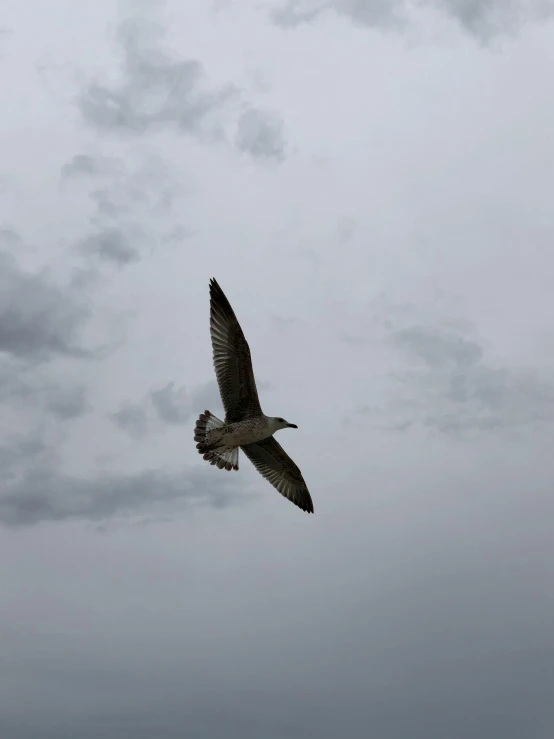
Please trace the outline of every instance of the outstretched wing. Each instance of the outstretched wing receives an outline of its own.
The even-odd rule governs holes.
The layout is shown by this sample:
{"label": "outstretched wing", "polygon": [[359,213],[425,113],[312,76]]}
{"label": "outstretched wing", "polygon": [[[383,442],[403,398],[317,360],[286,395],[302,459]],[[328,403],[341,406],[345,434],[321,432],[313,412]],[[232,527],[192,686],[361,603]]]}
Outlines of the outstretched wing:
{"label": "outstretched wing", "polygon": [[228,422],[236,422],[252,416],[262,415],[252,365],[249,347],[233,310],[229,302],[215,279],[210,280],[210,327],[214,366],[221,396]]}
{"label": "outstretched wing", "polygon": [[307,513],[314,513],[312,500],[306,484],[298,467],[288,455],[274,437],[270,437],[259,442],[246,445],[241,447],[256,468],[281,494]]}

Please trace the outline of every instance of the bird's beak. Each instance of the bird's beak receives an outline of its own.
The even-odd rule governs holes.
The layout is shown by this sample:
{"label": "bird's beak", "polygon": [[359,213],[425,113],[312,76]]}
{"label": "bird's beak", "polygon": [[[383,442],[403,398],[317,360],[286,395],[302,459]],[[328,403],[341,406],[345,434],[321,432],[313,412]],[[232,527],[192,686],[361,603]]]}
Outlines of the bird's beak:
{"label": "bird's beak", "polygon": [[298,427],[298,426],[294,424],[288,423],[287,427],[292,428],[293,428],[297,429]]}

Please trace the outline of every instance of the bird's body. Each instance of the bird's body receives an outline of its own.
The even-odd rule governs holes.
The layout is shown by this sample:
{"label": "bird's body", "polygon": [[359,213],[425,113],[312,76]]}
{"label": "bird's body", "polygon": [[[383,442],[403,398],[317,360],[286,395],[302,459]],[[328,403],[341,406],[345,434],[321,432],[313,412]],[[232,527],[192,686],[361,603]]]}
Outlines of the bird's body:
{"label": "bird's body", "polygon": [[270,418],[265,416],[257,416],[233,423],[226,423],[222,426],[214,428],[207,432],[205,439],[206,448],[215,449],[225,449],[227,450],[260,441],[272,435],[275,430]]}
{"label": "bird's body", "polygon": [[207,410],[198,417],[194,436],[199,453],[208,461],[221,469],[238,470],[238,453],[240,447],[261,474],[282,494],[303,510],[313,513],[313,504],[309,492],[299,469],[272,435],[278,430],[285,428],[298,428],[281,418],[266,416],[262,411],[258,396],[253,372],[249,347],[231,306],[216,281],[212,279],[210,283],[210,327],[215,371],[226,414],[224,422]]}

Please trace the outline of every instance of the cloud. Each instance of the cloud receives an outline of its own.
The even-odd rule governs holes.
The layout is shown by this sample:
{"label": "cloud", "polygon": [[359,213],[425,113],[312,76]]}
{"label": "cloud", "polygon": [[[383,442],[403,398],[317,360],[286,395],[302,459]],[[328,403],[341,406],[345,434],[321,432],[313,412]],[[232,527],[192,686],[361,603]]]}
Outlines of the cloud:
{"label": "cloud", "polygon": [[105,227],[87,237],[81,242],[80,247],[84,253],[97,255],[100,259],[122,265],[127,265],[131,263],[136,262],[140,259],[140,251],[132,245],[127,235],[120,229],[116,227]]}
{"label": "cloud", "polygon": [[0,227],[0,246],[13,249],[20,246],[22,242],[22,240],[20,236],[15,229],[8,226],[3,226],[5,227]]}
{"label": "cloud", "polygon": [[357,232],[357,226],[356,222],[353,218],[346,216],[342,216],[338,218],[335,233],[337,241],[339,245],[346,245],[351,243]]}
{"label": "cloud", "polygon": [[82,416],[88,409],[86,388],[82,385],[71,384],[66,386],[60,385],[42,385],[27,379],[21,379],[21,365],[4,362],[0,369],[0,402],[10,404],[20,409],[21,407],[30,408],[35,411],[42,410],[62,420],[69,420]]}
{"label": "cloud", "polygon": [[89,307],[76,299],[69,289],[64,289],[49,280],[45,274],[24,272],[13,257],[5,252],[0,252],[0,351],[15,357],[36,362],[47,360],[57,355],[79,357],[84,357],[91,354],[78,344],[80,334],[91,315]]}
{"label": "cloud", "polygon": [[275,315],[271,315],[270,318],[271,322],[282,332],[288,330],[298,323],[299,319],[292,317],[284,317]]}
{"label": "cloud", "polygon": [[187,401],[186,391],[184,387],[175,389],[175,382],[169,382],[166,386],[156,391],[152,391],[149,396],[152,404],[158,414],[159,418],[170,424],[180,425],[186,423],[190,417],[193,411],[192,403]]}
{"label": "cloud", "polygon": [[132,474],[98,474],[89,478],[74,477],[64,473],[55,455],[39,436],[33,435],[0,445],[0,521],[9,526],[31,525],[46,521],[59,521],[71,519],[92,520],[104,520],[120,515],[129,515],[138,511],[155,512],[168,503],[179,503],[187,507],[191,505],[206,505],[218,508],[236,503],[243,496],[236,480],[230,477],[209,475],[206,467],[191,467],[171,473],[160,470],[147,470]]}
{"label": "cloud", "polygon": [[11,480],[19,473],[23,473],[29,460],[37,461],[40,460],[46,462],[45,453],[47,449],[47,445],[44,434],[42,429],[35,429],[34,431],[21,437],[11,439],[7,442],[0,443],[0,480]]}
{"label": "cloud", "polygon": [[549,0],[420,0],[416,5],[406,0],[324,0],[313,2],[289,0],[273,11],[272,18],[275,23],[283,28],[293,28],[303,23],[311,22],[327,11],[332,11],[345,16],[358,25],[369,28],[402,29],[424,17],[421,11],[432,10],[452,19],[469,33],[484,40],[500,35],[517,31],[528,22],[539,22],[553,16],[554,8]]}
{"label": "cloud", "polygon": [[[224,412],[218,386],[216,381],[212,380],[200,386],[193,391],[191,403],[193,407],[193,414],[200,413],[207,409],[213,411],[217,416],[218,412],[223,418]],[[258,390],[267,389],[270,387],[269,383],[262,381],[258,383]]]}
{"label": "cloud", "polygon": [[174,381],[170,381],[161,388],[150,391],[142,402],[125,402],[118,411],[110,416],[113,422],[120,428],[136,438],[143,437],[154,428],[155,421],[160,421],[166,424],[178,426],[187,424],[192,417],[200,413],[207,408],[220,412],[221,402],[216,382],[212,381],[194,389],[190,394],[184,386],[177,387]]}
{"label": "cloud", "polygon": [[133,438],[141,438],[145,436],[148,430],[149,424],[147,411],[139,404],[124,402],[118,412],[113,413],[110,417],[117,426],[121,429],[128,432]]}
{"label": "cloud", "polygon": [[450,325],[427,323],[415,323],[407,327],[392,329],[389,338],[391,343],[411,364],[410,370],[402,369],[393,373],[396,399],[388,409],[395,419],[391,426],[403,431],[417,423],[454,437],[459,437],[487,431],[526,428],[554,421],[554,383],[533,369],[505,366],[489,357],[482,343],[467,330]]}
{"label": "cloud", "polygon": [[272,16],[273,21],[282,28],[293,28],[303,23],[311,22],[323,13],[330,10],[349,17],[353,21],[361,25],[371,27],[396,27],[404,24],[405,10],[405,0],[374,0],[370,2],[362,0],[323,0],[307,2],[303,0],[289,0],[273,11]]}
{"label": "cloud", "polygon": [[[170,426],[184,426],[207,408],[222,418],[225,416],[216,380],[212,380],[188,392],[185,386],[177,386],[174,381],[170,381],[160,388],[152,390],[139,402],[125,401],[117,412],[108,415],[115,425],[135,438],[142,438],[156,429],[156,422],[161,422]],[[272,384],[261,379],[256,383],[259,391],[272,390]],[[295,319],[276,319],[276,321],[282,320],[288,328]]]}
{"label": "cloud", "polygon": [[[150,392],[148,398],[160,420],[172,425],[179,425],[186,424],[190,418],[197,415],[207,409],[223,417],[224,413],[217,382],[213,380],[194,389],[189,395],[184,386],[176,387],[173,381],[166,384],[163,388]],[[272,389],[271,383],[263,380],[256,382],[259,391]]]}
{"label": "cloud", "polygon": [[209,133],[213,136],[222,136],[222,131],[214,116],[238,96],[236,89],[230,85],[208,90],[206,74],[200,62],[189,59],[181,60],[175,59],[160,49],[165,35],[162,26],[146,19],[133,18],[124,21],[119,25],[117,39],[123,62],[122,79],[119,84],[109,86],[96,82],[90,83],[79,96],[78,105],[83,119],[91,126],[101,131],[119,131],[141,133],[155,129],[162,125],[174,125],[180,131],[202,137]]}
{"label": "cloud", "polygon": [[[145,134],[166,126],[174,127],[178,132],[189,134],[202,141],[224,141],[226,137],[225,129],[230,116],[236,113],[237,108],[246,104],[241,90],[233,84],[215,86],[211,85],[203,66],[197,59],[177,59],[162,48],[165,40],[165,30],[161,24],[142,18],[129,18],[118,26],[117,41],[122,60],[122,75],[119,82],[109,85],[91,81],[76,99],[82,117],[87,124],[99,131]],[[238,150],[257,159],[281,162],[285,159],[285,144],[282,118],[275,113],[248,104],[238,118],[234,143]]]}
{"label": "cloud", "polygon": [[[233,504],[244,498],[243,490],[244,482],[227,476],[214,477],[205,466],[193,466],[174,471],[153,468],[127,473],[95,472],[82,476],[69,474],[64,470],[63,443],[69,437],[68,423],[84,414],[88,409],[85,387],[81,385],[41,384],[37,381],[37,368],[31,367],[23,378],[18,374],[21,364],[9,359],[0,366],[0,404],[5,422],[0,440],[0,522],[10,526],[30,525],[46,521],[60,521],[72,519],[98,521],[139,513],[148,517],[162,515],[194,505],[221,507]],[[111,417],[114,422],[133,436],[140,437],[148,432],[149,419],[145,409],[137,405],[125,404]],[[171,394],[165,387],[157,398],[159,411],[167,419],[171,419],[171,406],[178,407],[178,392]],[[14,419],[13,429],[22,424],[27,430],[17,434],[7,422],[7,418]],[[11,416],[4,413],[9,407]]]}
{"label": "cloud", "polygon": [[275,114],[257,109],[250,108],[242,113],[239,119],[235,142],[238,149],[259,159],[263,158],[280,162],[284,161],[286,146],[283,133],[284,125],[282,119]]}
{"label": "cloud", "polygon": [[[0,402],[5,404],[18,399],[27,403],[33,414],[30,424],[28,412],[21,417],[34,430],[11,434],[4,428],[4,437],[0,442],[0,522],[10,526],[30,525],[45,521],[76,519],[96,521],[139,513],[147,516],[163,514],[170,505],[172,511],[193,505],[221,507],[235,503],[244,497],[241,482],[227,476],[215,477],[204,466],[193,466],[174,471],[163,469],[149,469],[127,473],[94,472],[86,476],[70,475],[64,471],[62,445],[68,434],[67,422],[86,412],[86,397],[84,388],[77,386],[62,387],[48,386],[33,388],[13,377],[5,370],[0,380]],[[125,403],[117,414],[113,414],[112,420],[133,435],[140,436],[147,431],[148,418],[143,409]],[[21,401],[14,408],[21,410]]]}
{"label": "cloud", "polygon": [[[90,220],[90,233],[76,243],[76,249],[85,255],[103,262],[122,267],[138,262],[147,250],[151,251],[160,243],[165,243],[178,235],[185,236],[188,230],[173,214],[175,203],[180,204],[179,219],[182,211],[182,201],[179,197],[185,189],[182,183],[180,174],[173,169],[166,160],[156,154],[142,152],[128,157],[127,161],[115,159],[109,160],[110,166],[98,166],[95,171],[108,182],[90,191],[89,196],[94,205]],[[164,228],[162,234],[152,226],[156,216],[163,216]],[[62,179],[67,169],[74,170],[75,156],[62,169]],[[93,158],[103,162],[105,158]]]}
{"label": "cloud", "polygon": [[468,32],[478,37],[485,39],[506,33],[510,33],[519,29],[529,22],[538,22],[546,19],[554,14],[554,7],[549,0],[433,0],[431,4],[447,15],[451,16]]}
{"label": "cloud", "polygon": [[132,213],[139,214],[141,209],[147,209],[150,214],[167,216],[171,211],[175,203],[185,190],[178,172],[169,162],[158,154],[147,151],[136,160],[129,158],[126,168],[122,162],[106,187],[93,190],[89,195],[97,207],[96,222],[102,222],[101,218],[116,217]]}
{"label": "cloud", "polygon": [[86,389],[82,384],[69,387],[47,387],[39,389],[38,394],[43,396],[48,410],[63,420],[68,420],[82,416],[87,410]]}
{"label": "cloud", "polygon": [[118,168],[118,162],[116,160],[101,156],[96,156],[80,154],[76,154],[62,168],[62,179],[68,179],[85,176],[88,177],[100,176],[117,172]]}

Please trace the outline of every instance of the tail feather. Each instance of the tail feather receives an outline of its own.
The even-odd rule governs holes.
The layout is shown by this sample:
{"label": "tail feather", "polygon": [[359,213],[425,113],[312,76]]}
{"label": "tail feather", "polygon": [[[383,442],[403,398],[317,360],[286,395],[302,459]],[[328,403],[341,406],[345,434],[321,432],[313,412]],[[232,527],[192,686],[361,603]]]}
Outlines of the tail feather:
{"label": "tail feather", "polygon": [[210,464],[215,465],[220,469],[233,470],[238,470],[238,464],[239,448],[237,447],[225,451],[211,450],[203,454],[203,459],[210,462]]}
{"label": "tail feather", "polygon": [[210,412],[207,410],[200,415],[196,423],[195,432],[195,441],[203,441],[205,438],[207,433],[213,429],[221,427],[225,425],[224,421],[222,421]]}
{"label": "tail feather", "polygon": [[238,470],[238,455],[239,451],[238,447],[230,449],[210,449],[207,439],[207,435],[212,430],[224,426],[225,422],[213,415],[210,411],[206,410],[198,419],[195,427],[194,438],[197,443],[197,448],[202,457],[207,461],[221,469],[232,470],[230,469]]}

